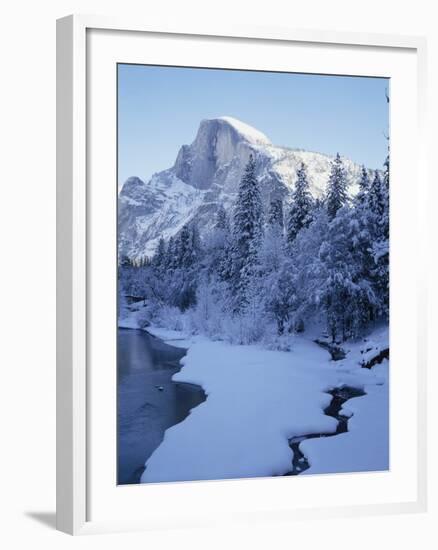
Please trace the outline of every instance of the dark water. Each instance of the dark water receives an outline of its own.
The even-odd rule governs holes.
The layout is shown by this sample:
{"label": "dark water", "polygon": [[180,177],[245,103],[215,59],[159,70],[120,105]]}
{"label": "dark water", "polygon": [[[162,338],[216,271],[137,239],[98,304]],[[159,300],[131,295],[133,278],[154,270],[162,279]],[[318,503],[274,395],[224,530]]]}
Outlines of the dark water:
{"label": "dark water", "polygon": [[345,402],[352,398],[365,395],[364,391],[360,389],[348,386],[343,386],[326,392],[332,395],[332,399],[328,407],[323,410],[325,414],[338,420],[337,430],[333,433],[320,433],[308,434],[290,439],[289,444],[293,452],[292,470],[285,475],[298,475],[308,469],[310,466],[305,456],[300,449],[300,444],[303,440],[324,437],[332,437],[348,431],[348,423],[349,417],[342,415],[340,412]]}
{"label": "dark water", "polygon": [[204,401],[206,397],[204,391],[198,386],[171,382],[172,375],[180,370],[179,360],[185,355],[185,349],[172,347],[142,330],[118,329],[118,484],[130,484],[139,483],[145,462],[162,441],[166,429],[182,421],[188,414],[190,410]]}

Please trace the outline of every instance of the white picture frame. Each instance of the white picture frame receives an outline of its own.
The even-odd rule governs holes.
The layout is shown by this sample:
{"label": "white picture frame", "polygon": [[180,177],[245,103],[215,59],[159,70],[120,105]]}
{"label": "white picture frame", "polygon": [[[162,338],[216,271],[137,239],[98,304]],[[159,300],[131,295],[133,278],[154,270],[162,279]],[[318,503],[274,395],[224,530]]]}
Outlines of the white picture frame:
{"label": "white picture frame", "polygon": [[[296,44],[306,47],[316,45],[320,48],[364,48],[375,56],[390,51],[408,54],[415,57],[415,68],[409,78],[418,102],[413,106],[414,150],[410,168],[415,178],[413,193],[417,202],[418,226],[413,237],[418,240],[418,255],[424,258],[426,223],[424,158],[425,152],[423,128],[425,117],[425,39],[416,37],[262,28],[194,28],[183,29],[170,25],[155,29],[141,22],[102,17],[74,15],[58,20],[57,28],[57,526],[59,530],[72,534],[216,524],[222,522],[326,517],[336,515],[376,514],[420,511],[426,509],[426,326],[426,299],[425,274],[420,262],[411,274],[417,285],[410,305],[417,314],[416,332],[418,336],[410,351],[415,359],[415,379],[417,406],[415,417],[417,440],[413,485],[408,497],[383,500],[377,503],[363,502],[341,503],[327,507],[322,501],[314,506],[283,505],[265,510],[251,505],[248,496],[239,500],[251,484],[274,495],[266,480],[248,480],[241,482],[198,482],[194,484],[170,484],[156,485],[151,493],[158,503],[152,519],[144,509],[144,517],[117,517],[116,512],[104,511],[95,518],[90,513],[94,496],[90,496],[93,469],[92,440],[96,431],[90,430],[90,415],[96,395],[91,389],[92,337],[90,314],[93,284],[91,270],[90,250],[94,250],[90,235],[96,213],[89,184],[93,175],[90,165],[91,143],[88,139],[90,117],[89,102],[91,74],[89,31],[108,33],[135,33],[136,37],[164,37],[171,41],[196,39],[220,41],[232,50],[239,44],[256,43],[270,46]],[[176,491],[191,491],[192,496],[180,518],[160,507],[160,495],[173,496]],[[233,494],[241,507],[227,514],[220,508],[209,514],[207,503],[213,486],[216,498],[229,499]],[[195,499],[202,499],[206,515],[201,515],[195,504]],[[166,59],[172,59],[176,46],[166,45]],[[121,488],[124,493],[124,507],[129,500],[128,489]],[[341,74],[349,74],[350,58]],[[401,202],[394,210],[405,208]],[[107,395],[107,399],[115,399],[115,395]],[[127,49],[122,60],[127,61]],[[100,489],[96,486],[93,495]]]}

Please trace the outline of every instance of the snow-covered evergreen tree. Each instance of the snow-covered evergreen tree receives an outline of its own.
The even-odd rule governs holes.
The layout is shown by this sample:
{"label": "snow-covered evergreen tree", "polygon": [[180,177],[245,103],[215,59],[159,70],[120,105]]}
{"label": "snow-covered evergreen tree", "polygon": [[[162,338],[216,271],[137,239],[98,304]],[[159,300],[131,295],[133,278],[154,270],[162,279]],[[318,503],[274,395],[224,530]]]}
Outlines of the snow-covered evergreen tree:
{"label": "snow-covered evergreen tree", "polygon": [[236,297],[236,308],[240,309],[246,301],[246,292],[249,287],[250,280],[254,275],[262,237],[263,218],[262,213],[262,202],[259,188],[255,173],[255,160],[251,154],[239,187],[239,191],[234,210],[233,227],[232,273],[234,293]]}
{"label": "snow-covered evergreen tree", "polygon": [[291,323],[293,314],[298,308],[298,300],[296,284],[296,270],[293,264],[289,258],[285,257],[279,268],[265,278],[265,286],[264,290],[266,296],[267,312],[271,314],[275,320],[278,334],[282,335],[286,329],[290,331],[293,327]]}
{"label": "snow-covered evergreen tree", "polygon": [[175,268],[176,264],[176,254],[175,241],[173,237],[170,237],[167,247],[165,260],[164,264],[167,271],[169,271]]}
{"label": "snow-covered evergreen tree", "polygon": [[338,152],[335,158],[332,162],[331,171],[327,187],[326,200],[326,205],[329,217],[330,220],[334,218],[338,210],[348,203],[348,198],[347,192],[348,184],[347,177],[340,154]]}
{"label": "snow-covered evergreen tree", "polygon": [[362,249],[360,239],[361,228],[354,215],[354,210],[345,206],[337,211],[335,218],[329,224],[327,239],[322,243],[319,254],[325,274],[323,284],[321,285],[320,296],[321,305],[326,317],[327,329],[333,341],[343,341],[351,337],[357,336],[369,320],[369,312],[378,302],[371,282],[363,277],[362,264]]}
{"label": "snow-covered evergreen tree", "polygon": [[152,262],[153,267],[158,271],[156,272],[162,272],[165,268],[167,250],[166,249],[166,245],[163,237],[161,237],[156,251],[153,257]]}
{"label": "snow-covered evergreen tree", "polygon": [[192,222],[192,223],[184,225],[177,240],[177,249],[176,254],[178,267],[187,269],[193,266],[199,258],[200,248],[200,242],[199,233],[196,224]]}
{"label": "snow-covered evergreen tree", "polygon": [[190,225],[191,235],[192,257],[192,264],[198,264],[202,257],[202,245],[199,231],[197,223],[193,220]]}
{"label": "snow-covered evergreen tree", "polygon": [[359,182],[359,190],[354,200],[354,204],[358,206],[365,206],[367,199],[370,186],[370,181],[367,169],[363,165],[361,169],[361,174]]}
{"label": "snow-covered evergreen tree", "polygon": [[377,171],[370,190],[370,217],[373,235],[372,254],[374,261],[374,280],[380,300],[381,311],[387,316],[389,315],[389,176],[389,155],[385,161],[383,178],[380,178]]}
{"label": "snow-covered evergreen tree", "polygon": [[228,216],[223,206],[219,205],[212,228],[209,232],[204,234],[204,243],[205,251],[203,257],[203,267],[209,274],[217,276],[220,280],[225,280],[230,270],[230,263],[229,259],[231,239],[231,234]]}
{"label": "snow-covered evergreen tree", "polygon": [[253,241],[259,241],[262,233],[262,202],[258,183],[255,174],[255,162],[254,158],[251,154],[240,184],[238,195],[234,210],[233,229],[236,240],[241,251],[246,253],[249,249],[249,244]]}
{"label": "snow-covered evergreen tree", "polygon": [[182,229],[178,241],[179,246],[178,255],[178,266],[182,268],[187,268],[191,266],[193,262],[192,238],[190,229],[188,225],[184,225]]}
{"label": "snow-covered evergreen tree", "polygon": [[270,202],[268,214],[268,221],[266,225],[259,252],[259,260],[261,273],[265,276],[270,272],[279,269],[284,257],[284,227],[283,202],[281,198],[277,197],[273,197]]}
{"label": "snow-covered evergreen tree", "polygon": [[210,258],[210,262],[214,269],[220,281],[228,281],[232,275],[232,240],[230,224],[228,216],[223,206],[220,206],[217,213],[215,225],[211,236],[210,243],[212,243]]}
{"label": "snow-covered evergreen tree", "polygon": [[227,231],[229,230],[229,221],[227,213],[223,205],[219,205],[217,209],[216,215],[215,226],[214,226],[216,230]]}
{"label": "snow-covered evergreen tree", "polygon": [[297,298],[296,311],[295,316],[297,320],[311,318],[320,310],[321,296],[321,289],[325,280],[326,272],[320,257],[320,250],[321,246],[327,239],[329,221],[326,209],[321,204],[319,207],[315,208],[312,215],[312,221],[308,228],[304,228],[298,235],[293,244],[290,250],[291,254],[291,262],[295,271],[294,283],[296,290]]}
{"label": "snow-covered evergreen tree", "polygon": [[310,192],[305,163],[301,163],[300,167],[297,172],[297,179],[294,191],[292,193],[292,201],[287,222],[287,239],[289,243],[293,242],[301,229],[308,226],[311,220],[311,213],[313,205],[313,200]]}
{"label": "snow-covered evergreen tree", "polygon": [[376,222],[376,237],[381,233],[380,228],[380,218],[383,216],[385,208],[385,196],[384,189],[381,178],[378,171],[376,170],[370,187],[368,199],[368,205],[372,214],[374,214]]}
{"label": "snow-covered evergreen tree", "polygon": [[385,161],[384,166],[384,170],[382,182],[382,199],[383,205],[381,221],[382,237],[389,240],[389,218],[390,182],[390,168],[389,153]]}
{"label": "snow-covered evergreen tree", "polygon": [[268,226],[279,228],[282,233],[283,231],[284,224],[283,201],[280,197],[276,197],[272,197],[270,203],[268,217]]}

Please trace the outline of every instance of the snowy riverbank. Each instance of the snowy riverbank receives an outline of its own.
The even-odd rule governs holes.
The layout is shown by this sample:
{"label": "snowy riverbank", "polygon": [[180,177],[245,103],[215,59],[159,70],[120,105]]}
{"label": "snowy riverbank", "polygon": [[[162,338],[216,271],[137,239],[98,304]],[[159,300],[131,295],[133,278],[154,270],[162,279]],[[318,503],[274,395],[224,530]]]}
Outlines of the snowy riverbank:
{"label": "snowy riverbank", "polygon": [[367,395],[351,399],[345,405],[341,413],[349,416],[348,432],[328,438],[309,439],[300,443],[300,448],[307,458],[310,467],[304,474],[377,470],[385,470],[389,468],[388,405],[388,360],[370,370],[359,367],[363,349],[373,346],[378,348],[387,345],[387,329],[376,330],[366,342],[349,344],[346,360],[331,362],[328,353],[304,336],[296,336],[291,352],[269,351],[256,346],[236,346],[221,342],[213,342],[201,336],[191,336],[175,331],[149,327],[148,331],[172,345],[188,348],[181,371],[173,376],[174,381],[193,383],[202,386],[207,395],[207,400],[193,410],[183,422],[167,430],[163,441],[147,462],[142,482],[174,481],[283,475],[291,470],[292,453],[287,440],[308,433],[333,433],[336,429],[337,421],[323,412],[332,399],[327,390],[345,385],[363,389]]}

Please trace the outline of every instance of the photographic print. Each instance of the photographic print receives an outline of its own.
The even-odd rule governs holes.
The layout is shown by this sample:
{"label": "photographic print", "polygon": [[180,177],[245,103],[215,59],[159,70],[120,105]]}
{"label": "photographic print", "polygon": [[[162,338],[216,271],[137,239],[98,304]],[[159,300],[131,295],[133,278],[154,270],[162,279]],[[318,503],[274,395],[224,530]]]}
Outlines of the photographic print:
{"label": "photographic print", "polygon": [[381,471],[389,470],[389,197],[390,193],[389,80],[382,78],[220,69],[117,64],[118,263],[117,418],[118,485],[133,484]]}

